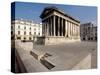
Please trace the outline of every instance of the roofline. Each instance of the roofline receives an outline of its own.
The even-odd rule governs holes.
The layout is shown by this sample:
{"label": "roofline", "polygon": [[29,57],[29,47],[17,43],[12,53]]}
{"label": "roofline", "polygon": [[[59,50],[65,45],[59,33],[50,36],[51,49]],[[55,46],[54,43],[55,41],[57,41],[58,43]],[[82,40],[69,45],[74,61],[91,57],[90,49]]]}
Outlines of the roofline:
{"label": "roofline", "polygon": [[41,17],[44,11],[49,8],[62,14],[65,16],[66,16],[75,21],[79,23],[81,22],[78,20],[77,20],[71,16],[67,14],[66,14],[62,11],[55,7],[48,7],[44,8],[44,9],[41,15],[39,16]]}
{"label": "roofline", "polygon": [[32,21],[34,20],[26,20],[22,18],[18,18],[20,19],[15,19],[11,20],[11,22],[16,21],[21,21],[30,23],[37,24],[41,25],[43,23],[39,22],[41,23],[36,23]]}

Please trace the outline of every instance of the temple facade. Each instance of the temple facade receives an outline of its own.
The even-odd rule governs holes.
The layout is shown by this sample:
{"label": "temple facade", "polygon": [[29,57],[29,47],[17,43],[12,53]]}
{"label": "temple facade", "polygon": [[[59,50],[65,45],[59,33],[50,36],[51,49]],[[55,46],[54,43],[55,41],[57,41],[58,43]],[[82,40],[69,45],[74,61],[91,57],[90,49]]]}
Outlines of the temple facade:
{"label": "temple facade", "polygon": [[48,7],[44,8],[44,9],[42,13],[41,13],[40,17],[42,20],[42,34],[44,38],[43,42],[46,44],[55,44],[67,42],[72,41],[80,41],[80,21],[77,20],[67,14],[66,14],[62,11],[55,7]]}

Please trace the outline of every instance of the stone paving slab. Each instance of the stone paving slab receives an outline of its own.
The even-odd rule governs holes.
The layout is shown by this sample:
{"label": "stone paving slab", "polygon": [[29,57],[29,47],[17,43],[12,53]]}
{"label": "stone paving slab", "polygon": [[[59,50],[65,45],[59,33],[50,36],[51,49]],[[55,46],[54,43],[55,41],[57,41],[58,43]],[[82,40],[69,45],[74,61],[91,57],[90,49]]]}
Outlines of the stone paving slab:
{"label": "stone paving slab", "polygon": [[[50,62],[54,65],[56,66],[50,70],[53,70],[51,71],[57,70],[55,71],[62,70],[69,70],[70,69],[78,63],[83,59],[90,53],[94,50],[98,49],[97,48],[97,46],[96,42],[74,42],[76,43],[71,43],[67,44],[69,43],[57,45],[45,45],[47,46],[39,45],[34,45],[33,48],[36,49],[32,51],[38,50],[38,52],[43,52],[51,54],[53,56],[51,56],[45,59]],[[96,64],[95,62],[94,64]]]}
{"label": "stone paving slab", "polygon": [[69,70],[78,63],[86,56],[89,54],[87,53],[81,53],[78,55],[76,55],[72,57],[67,56],[69,57],[65,56],[67,57],[59,57],[52,60],[52,58],[48,58],[46,59],[52,62],[50,63],[54,63],[56,67],[55,67],[51,70]]}
{"label": "stone paving slab", "polygon": [[21,45],[17,45],[17,42],[16,45],[16,49],[20,57],[23,62],[23,63],[27,70],[27,72],[43,72],[50,71],[45,67],[37,60],[31,55],[30,54],[30,50],[28,51],[29,50],[24,50],[24,49],[19,46]]}
{"label": "stone paving slab", "polygon": [[[28,48],[29,47],[31,48],[25,49],[27,48],[23,48],[21,47],[25,47],[20,43],[19,47],[17,44],[16,47],[18,52],[22,60],[28,71],[29,72],[41,72],[54,71],[69,70],[70,70],[77,64],[82,60],[89,54],[92,53],[93,56],[91,57],[93,58],[92,63],[93,67],[95,66],[96,69],[96,63],[97,59],[96,59],[97,43],[95,42],[77,42],[73,43],[65,43],[57,45],[33,45],[33,50],[32,47],[30,47],[32,45],[27,44]],[[46,57],[45,59],[50,63],[54,65],[54,66],[56,66],[49,70],[50,69],[48,69],[36,59],[30,54],[30,50],[31,51],[35,52],[38,56],[42,56],[40,55],[47,53],[51,55],[51,56]]]}
{"label": "stone paving slab", "polygon": [[85,57],[77,64],[71,69],[74,70],[79,70],[80,68],[80,70],[84,68],[85,69],[91,69],[91,53],[90,53]]}

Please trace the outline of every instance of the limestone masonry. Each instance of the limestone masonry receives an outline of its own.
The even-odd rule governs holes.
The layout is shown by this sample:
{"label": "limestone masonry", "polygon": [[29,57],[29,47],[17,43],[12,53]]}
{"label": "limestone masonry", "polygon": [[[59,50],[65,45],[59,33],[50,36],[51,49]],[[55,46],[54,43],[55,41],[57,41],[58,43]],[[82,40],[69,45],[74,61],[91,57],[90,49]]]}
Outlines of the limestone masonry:
{"label": "limestone masonry", "polygon": [[42,38],[43,41],[40,42],[43,42],[45,44],[55,44],[67,42],[72,41],[80,41],[80,21],[79,21],[72,17],[67,14],[66,14],[62,11],[55,7],[46,7],[46,9],[45,7],[43,11],[40,16],[40,17],[42,20],[42,25],[43,23],[42,27],[43,31],[42,30],[43,37],[39,38],[40,39]]}

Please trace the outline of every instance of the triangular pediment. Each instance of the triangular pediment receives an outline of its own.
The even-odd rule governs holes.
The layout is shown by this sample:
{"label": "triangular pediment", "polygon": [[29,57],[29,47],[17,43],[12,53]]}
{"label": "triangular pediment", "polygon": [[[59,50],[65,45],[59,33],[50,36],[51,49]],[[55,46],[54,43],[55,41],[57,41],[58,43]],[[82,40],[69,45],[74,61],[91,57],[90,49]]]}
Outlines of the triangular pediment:
{"label": "triangular pediment", "polygon": [[41,17],[47,14],[52,10],[50,9],[44,9],[41,15],[39,16]]}
{"label": "triangular pediment", "polygon": [[45,10],[44,13],[44,15],[48,13],[50,10]]}

